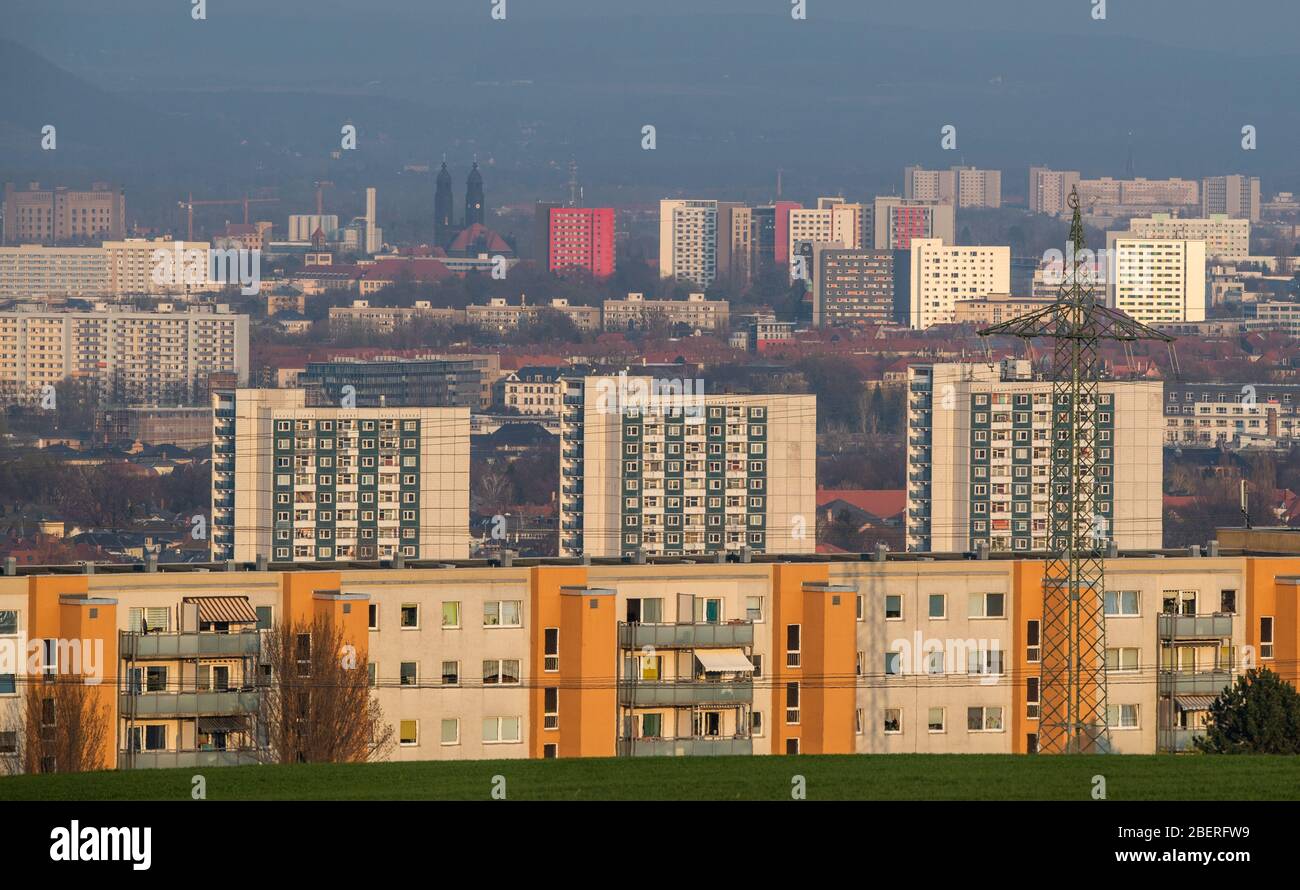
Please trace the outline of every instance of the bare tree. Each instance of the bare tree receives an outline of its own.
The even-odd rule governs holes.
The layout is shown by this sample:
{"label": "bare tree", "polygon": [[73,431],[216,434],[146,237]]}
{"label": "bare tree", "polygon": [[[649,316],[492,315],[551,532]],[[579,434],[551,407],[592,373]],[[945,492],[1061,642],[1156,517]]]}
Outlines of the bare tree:
{"label": "bare tree", "polygon": [[26,773],[81,772],[103,769],[111,721],[110,711],[103,692],[107,687],[87,684],[82,677],[58,675],[48,678],[28,676],[22,700],[22,715],[17,724],[22,726],[18,739],[18,750],[15,760]]}
{"label": "bare tree", "polygon": [[272,674],[261,702],[261,722],[267,735],[266,760],[275,763],[361,762],[385,759],[393,745],[393,727],[385,722],[380,705],[371,693],[364,656],[345,640],[341,626],[322,616],[309,624],[302,622],[278,625],[266,634],[262,652]]}

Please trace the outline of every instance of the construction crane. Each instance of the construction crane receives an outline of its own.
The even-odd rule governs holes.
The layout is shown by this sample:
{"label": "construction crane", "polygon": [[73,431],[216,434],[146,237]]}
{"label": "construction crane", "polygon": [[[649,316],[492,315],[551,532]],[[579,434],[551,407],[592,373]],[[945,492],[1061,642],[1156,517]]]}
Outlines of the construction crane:
{"label": "construction crane", "polygon": [[1069,234],[1074,256],[1061,268],[1065,274],[1057,301],[1046,307],[978,332],[982,336],[1013,336],[1029,341],[1040,337],[1052,340],[1052,436],[1049,550],[1043,581],[1043,608],[1040,627],[1040,709],[1037,750],[1042,753],[1101,753],[1108,752],[1104,582],[1104,560],[1111,535],[1107,518],[1098,511],[1096,466],[1099,395],[1101,372],[1100,344],[1104,341],[1157,341],[1172,344],[1173,337],[1134,321],[1122,312],[1097,303],[1093,265],[1084,263],[1084,233],[1077,190],[1067,200],[1074,213]]}
{"label": "construction crane", "polygon": [[247,195],[239,199],[194,200],[191,191],[187,201],[179,201],[178,206],[187,209],[187,240],[191,242],[194,238],[193,223],[193,211],[195,206],[238,205],[243,204],[243,218],[245,226],[249,223],[250,213],[250,205],[256,203],[277,203],[280,199],[272,197],[251,197]]}

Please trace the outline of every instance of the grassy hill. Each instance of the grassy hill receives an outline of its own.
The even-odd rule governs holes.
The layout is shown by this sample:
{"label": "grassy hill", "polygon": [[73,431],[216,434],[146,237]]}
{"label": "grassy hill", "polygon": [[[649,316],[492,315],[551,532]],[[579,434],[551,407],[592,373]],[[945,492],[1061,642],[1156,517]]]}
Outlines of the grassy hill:
{"label": "grassy hill", "polygon": [[521,760],[239,767],[0,777],[0,800],[162,800],[190,798],[193,776],[204,775],[208,800],[489,800],[496,776],[504,777],[507,800],[789,800],[795,775],[805,777],[808,800],[1089,800],[1095,776],[1104,776],[1108,800],[1300,800],[1300,758],[1233,756],[1150,756],[1026,757],[991,755],[890,755],[715,758]]}

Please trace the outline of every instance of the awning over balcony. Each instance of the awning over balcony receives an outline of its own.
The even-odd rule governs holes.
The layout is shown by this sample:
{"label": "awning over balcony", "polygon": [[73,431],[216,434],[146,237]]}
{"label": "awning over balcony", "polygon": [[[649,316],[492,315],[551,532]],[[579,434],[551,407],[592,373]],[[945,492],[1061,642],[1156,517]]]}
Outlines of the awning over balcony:
{"label": "awning over balcony", "polygon": [[1208,710],[1215,700],[1217,696],[1211,695],[1183,695],[1175,697],[1175,704],[1180,711],[1193,711]]}
{"label": "awning over balcony", "polygon": [[755,668],[745,655],[741,649],[731,648],[721,648],[723,649],[697,650],[695,654],[706,672],[752,672]]}
{"label": "awning over balcony", "polygon": [[234,624],[257,623],[258,617],[246,596],[203,596],[199,597],[184,597],[183,602],[187,604],[198,604],[199,621],[203,623],[230,623]]}
{"label": "awning over balcony", "polygon": [[213,717],[200,717],[197,722],[197,728],[200,733],[227,732],[242,732],[247,728],[245,720],[241,717],[235,716],[215,716]]}

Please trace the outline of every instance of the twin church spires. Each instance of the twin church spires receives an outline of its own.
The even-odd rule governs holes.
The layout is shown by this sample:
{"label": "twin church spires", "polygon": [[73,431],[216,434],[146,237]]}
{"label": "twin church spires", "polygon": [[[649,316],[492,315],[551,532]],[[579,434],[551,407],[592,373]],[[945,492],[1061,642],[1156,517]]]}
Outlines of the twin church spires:
{"label": "twin church spires", "polygon": [[453,218],[453,205],[452,180],[445,159],[437,175],[434,202],[435,228],[435,239],[439,246],[446,247],[461,230],[484,222],[484,197],[483,180],[477,162],[474,162],[466,182],[465,207],[463,225],[459,228],[455,226]]}

